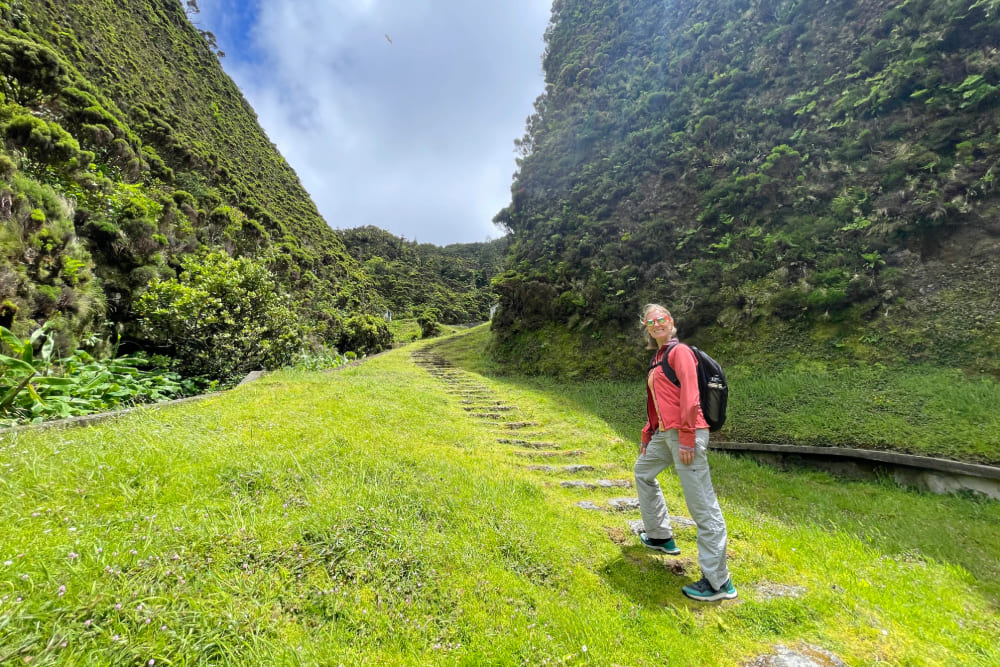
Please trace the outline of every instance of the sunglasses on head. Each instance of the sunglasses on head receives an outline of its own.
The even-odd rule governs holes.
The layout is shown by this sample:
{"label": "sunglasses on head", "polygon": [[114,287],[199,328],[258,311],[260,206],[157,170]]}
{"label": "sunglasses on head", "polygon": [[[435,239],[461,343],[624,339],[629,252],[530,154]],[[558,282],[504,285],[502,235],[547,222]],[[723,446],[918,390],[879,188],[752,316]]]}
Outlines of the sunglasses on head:
{"label": "sunglasses on head", "polygon": [[671,320],[665,316],[646,319],[644,324],[648,327],[652,327],[658,324],[662,325]]}

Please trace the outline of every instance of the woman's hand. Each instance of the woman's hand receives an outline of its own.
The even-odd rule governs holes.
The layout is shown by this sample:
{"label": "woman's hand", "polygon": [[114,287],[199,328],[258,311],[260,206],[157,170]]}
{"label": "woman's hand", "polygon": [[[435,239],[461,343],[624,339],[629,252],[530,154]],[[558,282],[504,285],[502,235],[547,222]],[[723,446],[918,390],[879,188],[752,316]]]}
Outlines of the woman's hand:
{"label": "woman's hand", "polygon": [[695,448],[691,447],[685,447],[681,446],[679,449],[679,456],[682,463],[686,465],[690,465],[694,462]]}
{"label": "woman's hand", "polygon": [[640,445],[639,452],[640,457],[645,455],[647,449],[648,443],[642,443],[641,441]]}

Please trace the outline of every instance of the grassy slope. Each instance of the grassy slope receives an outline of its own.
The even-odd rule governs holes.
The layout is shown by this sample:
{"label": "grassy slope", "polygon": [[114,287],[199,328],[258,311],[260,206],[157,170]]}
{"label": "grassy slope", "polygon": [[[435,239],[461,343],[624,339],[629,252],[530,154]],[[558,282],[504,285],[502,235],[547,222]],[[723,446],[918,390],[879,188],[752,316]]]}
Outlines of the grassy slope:
{"label": "grassy slope", "polygon": [[[557,485],[567,475],[533,472],[498,438],[497,426],[472,420],[443,384],[412,363],[408,348],[330,374],[280,373],[199,403],[142,412],[92,428],[4,435],[1,441],[0,523],[5,526],[0,557],[0,664],[17,653],[37,664],[330,664],[657,664],[736,665],[774,646],[802,641],[829,648],[851,664],[996,664],[1000,564],[1000,504],[924,495],[886,487],[838,482],[822,474],[776,472],[744,460],[716,455],[713,472],[731,532],[731,564],[742,599],[721,605],[698,605],[683,598],[678,588],[697,576],[693,529],[678,529],[681,558],[657,557],[637,547],[625,524],[638,515],[582,511],[575,502],[631,495],[631,490],[582,491]],[[471,375],[517,409],[511,418],[536,422],[535,437],[586,452],[578,461],[599,467],[585,478],[628,478],[641,411],[632,385],[607,383],[577,384]],[[481,329],[448,341],[441,351],[472,371],[488,372],[479,355],[486,333]],[[803,598],[765,599],[761,590],[774,583],[805,587]],[[684,514],[675,478],[663,476],[671,513]]]}
{"label": "grassy slope", "polygon": [[[1000,383],[987,372],[971,373],[949,364],[935,364],[881,356],[871,348],[857,350],[855,359],[829,352],[847,343],[830,335],[823,341],[791,342],[792,332],[764,330],[739,339],[705,336],[686,340],[705,349],[725,367],[730,388],[727,426],[715,436],[717,440],[835,446],[885,450],[1000,466]],[[607,385],[629,387],[640,381],[651,352],[641,349],[635,330],[619,332],[611,344],[582,342],[565,329],[547,327],[519,340],[514,357],[502,355],[503,372],[544,373],[573,382],[596,375],[585,368],[599,367],[627,380]],[[858,349],[865,346],[853,339],[849,343]]]}

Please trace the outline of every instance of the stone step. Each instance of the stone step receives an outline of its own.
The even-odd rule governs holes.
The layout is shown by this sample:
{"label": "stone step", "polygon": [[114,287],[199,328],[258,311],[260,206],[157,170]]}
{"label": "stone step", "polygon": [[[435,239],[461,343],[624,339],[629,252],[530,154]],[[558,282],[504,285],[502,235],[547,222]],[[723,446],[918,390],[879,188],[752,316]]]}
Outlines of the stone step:
{"label": "stone step", "polygon": [[[631,511],[639,509],[638,498],[613,498],[605,501],[607,509],[615,511]],[[606,508],[598,505],[592,501],[587,500],[576,503],[576,505],[584,509],[597,510],[601,510]]]}
{"label": "stone step", "polygon": [[557,466],[545,465],[534,465],[528,467],[529,470],[550,473],[561,472],[574,474],[580,472],[586,472],[595,470],[593,466],[584,464],[576,464],[572,465]]}
{"label": "stone step", "polygon": [[503,444],[509,444],[527,447],[533,449],[554,449],[559,447],[559,443],[529,441],[521,439],[499,438],[498,437],[497,442]]}
{"label": "stone step", "polygon": [[519,450],[512,453],[518,456],[537,458],[570,457],[582,456],[587,453],[583,450],[540,451],[523,451]]}
{"label": "stone step", "polygon": [[483,419],[496,420],[500,420],[506,417],[507,415],[501,412],[470,412],[469,415],[476,418]]}
{"label": "stone step", "polygon": [[581,480],[567,480],[561,482],[561,486],[565,488],[582,488],[587,489],[604,488],[627,487],[631,487],[633,484],[632,480],[614,480],[600,479],[592,482]]}

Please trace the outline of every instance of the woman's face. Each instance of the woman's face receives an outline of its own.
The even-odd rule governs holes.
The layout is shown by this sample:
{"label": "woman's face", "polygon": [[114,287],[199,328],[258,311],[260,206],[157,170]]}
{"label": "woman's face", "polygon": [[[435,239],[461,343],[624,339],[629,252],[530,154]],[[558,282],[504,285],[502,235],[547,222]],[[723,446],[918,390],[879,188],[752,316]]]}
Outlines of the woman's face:
{"label": "woman's face", "polygon": [[[673,322],[668,313],[662,309],[658,308],[651,308],[645,315],[644,323],[647,327],[647,330],[656,342],[661,345],[669,341],[673,332]],[[650,321],[653,322],[652,326],[648,326]]]}

